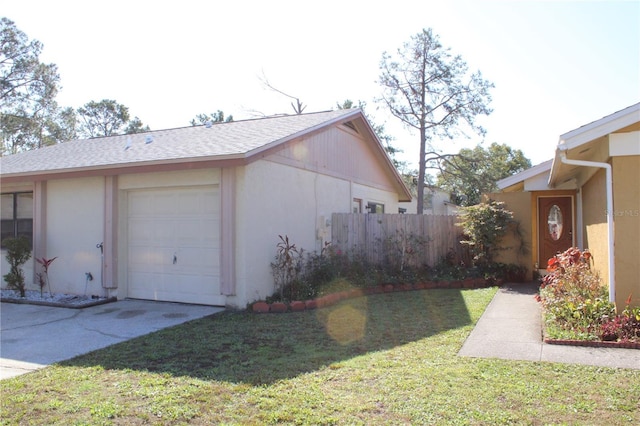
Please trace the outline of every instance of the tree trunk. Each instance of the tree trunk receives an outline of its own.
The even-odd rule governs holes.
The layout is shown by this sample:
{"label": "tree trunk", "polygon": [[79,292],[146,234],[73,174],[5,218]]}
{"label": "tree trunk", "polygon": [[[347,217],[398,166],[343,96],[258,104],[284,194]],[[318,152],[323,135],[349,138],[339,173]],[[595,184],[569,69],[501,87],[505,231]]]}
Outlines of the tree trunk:
{"label": "tree trunk", "polygon": [[420,153],[419,172],[417,186],[417,214],[424,214],[424,194],[426,166],[426,132],[425,127],[423,124],[420,129]]}

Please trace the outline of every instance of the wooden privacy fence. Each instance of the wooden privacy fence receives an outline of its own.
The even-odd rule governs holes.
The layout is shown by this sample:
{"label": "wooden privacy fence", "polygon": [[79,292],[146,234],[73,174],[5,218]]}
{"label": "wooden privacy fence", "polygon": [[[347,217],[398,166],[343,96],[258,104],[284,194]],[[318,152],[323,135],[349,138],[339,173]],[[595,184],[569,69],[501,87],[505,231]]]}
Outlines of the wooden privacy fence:
{"label": "wooden privacy fence", "polygon": [[461,237],[461,228],[455,225],[458,219],[455,215],[444,216],[409,214],[375,214],[333,213],[331,223],[333,248],[348,253],[356,253],[366,256],[367,260],[377,264],[384,262],[394,262],[417,267],[425,265],[435,266],[447,255],[454,257],[453,262],[467,261],[469,256],[468,251],[459,241]]}

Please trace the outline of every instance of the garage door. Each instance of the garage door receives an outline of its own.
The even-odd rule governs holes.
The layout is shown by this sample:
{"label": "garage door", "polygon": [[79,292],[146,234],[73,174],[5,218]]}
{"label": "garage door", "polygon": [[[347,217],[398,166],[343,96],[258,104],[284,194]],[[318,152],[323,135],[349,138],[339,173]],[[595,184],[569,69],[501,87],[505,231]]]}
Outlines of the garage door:
{"label": "garage door", "polygon": [[128,297],[143,299],[214,305],[225,305],[225,298],[220,292],[220,205],[219,188],[215,186],[173,189],[131,191],[128,195]]}

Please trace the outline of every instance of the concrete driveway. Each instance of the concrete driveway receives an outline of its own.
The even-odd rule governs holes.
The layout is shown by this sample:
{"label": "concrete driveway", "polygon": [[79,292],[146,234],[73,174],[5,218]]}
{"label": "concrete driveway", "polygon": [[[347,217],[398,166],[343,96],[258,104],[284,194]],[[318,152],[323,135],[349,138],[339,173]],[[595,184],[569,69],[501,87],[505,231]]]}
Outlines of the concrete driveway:
{"label": "concrete driveway", "polygon": [[0,303],[0,379],[16,376],[86,353],[162,329],[223,311],[225,308],[173,303],[132,300],[124,300],[82,309],[74,309],[20,304]]}

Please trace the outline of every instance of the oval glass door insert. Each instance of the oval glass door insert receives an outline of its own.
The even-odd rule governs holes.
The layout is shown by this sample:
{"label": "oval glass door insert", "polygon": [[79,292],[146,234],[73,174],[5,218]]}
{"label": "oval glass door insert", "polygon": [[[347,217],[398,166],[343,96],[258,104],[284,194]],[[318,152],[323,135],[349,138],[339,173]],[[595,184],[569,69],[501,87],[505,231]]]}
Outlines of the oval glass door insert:
{"label": "oval glass door insert", "polygon": [[548,221],[548,228],[550,236],[555,242],[562,236],[563,220],[562,213],[560,207],[554,204],[549,210]]}

